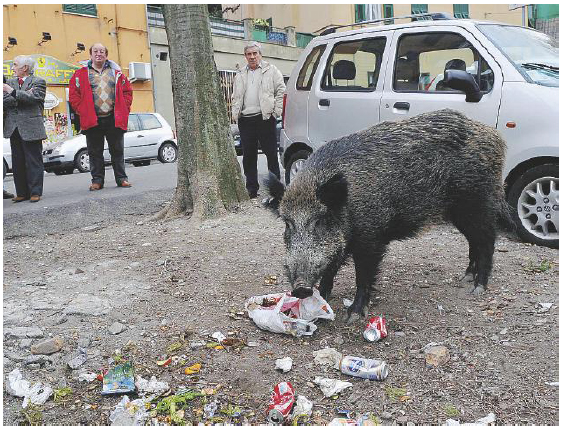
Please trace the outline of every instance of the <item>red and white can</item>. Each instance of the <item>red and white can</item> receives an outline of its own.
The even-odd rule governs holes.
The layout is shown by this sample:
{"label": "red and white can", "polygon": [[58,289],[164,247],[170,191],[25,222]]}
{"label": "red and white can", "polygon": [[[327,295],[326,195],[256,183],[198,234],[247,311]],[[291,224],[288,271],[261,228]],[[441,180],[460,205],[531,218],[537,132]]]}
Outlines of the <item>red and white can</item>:
{"label": "red and white can", "polygon": [[363,336],[367,341],[374,342],[386,337],[387,337],[386,319],[381,316],[376,316],[371,318],[366,326],[364,331]]}
{"label": "red and white can", "polygon": [[271,398],[267,411],[268,421],[273,424],[282,425],[285,420],[289,415],[295,402],[295,395],[293,387],[290,382],[281,382],[275,386]]}

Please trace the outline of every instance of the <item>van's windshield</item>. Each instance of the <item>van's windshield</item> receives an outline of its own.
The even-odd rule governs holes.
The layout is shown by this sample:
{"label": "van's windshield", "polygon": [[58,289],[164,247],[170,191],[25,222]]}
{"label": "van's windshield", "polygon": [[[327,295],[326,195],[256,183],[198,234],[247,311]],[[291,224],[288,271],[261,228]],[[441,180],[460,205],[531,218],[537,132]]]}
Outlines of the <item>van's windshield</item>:
{"label": "van's windshield", "polygon": [[534,30],[521,27],[493,24],[479,24],[478,27],[504,54],[514,65],[527,81],[542,85],[559,87],[559,50],[556,45],[556,41],[547,35]]}

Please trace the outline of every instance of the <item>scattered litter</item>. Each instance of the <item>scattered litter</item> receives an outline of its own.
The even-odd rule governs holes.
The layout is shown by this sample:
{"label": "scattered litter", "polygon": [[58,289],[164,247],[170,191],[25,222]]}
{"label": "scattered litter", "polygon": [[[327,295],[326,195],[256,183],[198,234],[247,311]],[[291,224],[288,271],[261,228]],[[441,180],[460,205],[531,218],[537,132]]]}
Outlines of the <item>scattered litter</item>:
{"label": "scattered litter", "polygon": [[221,343],[222,346],[235,348],[239,348],[245,345],[245,342],[241,339],[233,337],[226,337]]}
{"label": "scattered litter", "polygon": [[327,425],[330,426],[357,426],[357,421],[353,419],[348,418],[344,418],[338,417],[340,418],[335,418]]}
{"label": "scattered litter", "polygon": [[258,342],[254,341],[248,341],[247,344],[248,347],[256,347],[260,344]]}
{"label": "scattered litter", "polygon": [[157,361],[157,365],[160,366],[167,366],[172,362],[172,358],[170,356],[170,358],[163,360]]}
{"label": "scattered litter", "polygon": [[338,415],[342,415],[346,417],[347,418],[351,418],[350,413],[351,415],[351,411],[346,409],[337,409],[336,411]]}
{"label": "scattered litter", "polygon": [[132,362],[128,362],[116,366],[103,375],[103,386],[101,394],[104,395],[108,394],[127,393],[134,392],[135,388],[133,368]]}
{"label": "scattered litter", "polygon": [[72,358],[72,359],[67,362],[67,365],[72,369],[77,369],[84,364],[87,360],[87,350],[84,348],[79,347],[77,351],[79,352]]}
{"label": "scattered litter", "polygon": [[363,333],[363,337],[370,342],[375,342],[383,338],[387,338],[387,334],[386,319],[382,316],[375,316],[369,320],[367,324]]}
{"label": "scattered litter", "polygon": [[218,404],[216,399],[209,403],[204,406],[204,417],[208,419],[213,418],[218,407]]}
{"label": "scattered litter", "polygon": [[349,299],[344,298],[343,300],[343,304],[345,308],[349,308],[353,303],[353,301]]}
{"label": "scattered litter", "polygon": [[425,360],[427,365],[436,367],[442,365],[446,363],[450,360],[450,354],[448,349],[444,346],[440,345],[441,346],[432,346],[428,348],[424,349],[425,355]]}
{"label": "scattered litter", "polygon": [[184,371],[185,374],[188,375],[194,374],[199,372],[202,366],[200,363],[197,363],[193,365],[186,368]]}
{"label": "scattered litter", "polygon": [[292,413],[291,418],[293,421],[293,425],[295,425],[299,418],[304,417],[308,418],[312,415],[313,402],[307,399],[305,396],[299,395]]}
{"label": "scattered litter", "polygon": [[485,417],[479,419],[472,423],[465,423],[461,424],[459,421],[451,419],[447,419],[445,424],[443,425],[448,426],[485,426],[490,425],[494,423],[496,418],[495,414],[491,412]]}
{"label": "scattered litter", "polygon": [[222,332],[218,331],[216,332],[214,332],[211,337],[217,341],[219,343],[221,343],[226,337]]}
{"label": "scattered litter", "polygon": [[324,348],[324,349],[313,352],[314,360],[315,363],[322,366],[329,366],[339,370],[339,365],[343,357],[343,355],[333,348]]}
{"label": "scattered litter", "polygon": [[314,383],[319,386],[325,397],[330,397],[340,392],[346,388],[354,386],[351,382],[346,382],[339,380],[320,377],[315,377]]}
{"label": "scattered litter", "polygon": [[135,378],[135,385],[139,393],[160,395],[169,390],[169,384],[166,382],[161,382],[157,381],[156,377],[152,376],[149,381],[138,375]]}
{"label": "scattered litter", "polygon": [[281,359],[277,359],[275,362],[275,369],[279,369],[283,371],[283,373],[285,373],[291,370],[293,361],[291,357],[285,357]]}
{"label": "scattered litter", "polygon": [[298,337],[304,335],[312,335],[317,326],[312,322],[319,318],[333,320],[335,317],[334,313],[329,305],[320,295],[318,289],[313,289],[313,295],[304,299],[299,299],[292,296],[289,292],[252,297],[246,301],[245,307],[248,312],[248,316],[255,322],[257,326],[263,329],[278,333],[286,333]]}
{"label": "scattered litter", "polygon": [[293,387],[290,382],[281,382],[275,386],[271,396],[270,403],[266,412],[267,412],[268,421],[272,424],[282,425],[283,423],[288,417],[295,401],[295,396]]}
{"label": "scattered litter", "polygon": [[97,377],[98,375],[94,373],[82,373],[78,375],[78,380],[81,381],[92,382],[97,379]]}
{"label": "scattered litter", "polygon": [[194,391],[186,390],[187,391],[166,397],[158,402],[156,409],[156,413],[170,415],[170,419],[173,424],[182,425],[187,425],[183,419],[184,412],[182,408],[190,401],[197,397],[203,396],[203,394]]}
{"label": "scattered litter", "polygon": [[348,375],[365,379],[381,381],[387,378],[389,369],[386,362],[381,360],[350,356],[346,356],[342,358],[339,366],[342,373]]}
{"label": "scattered litter", "polygon": [[540,303],[539,301],[537,308],[538,306],[538,312],[541,313],[548,312],[552,306],[554,304],[552,303]]}
{"label": "scattered litter", "polygon": [[111,426],[142,426],[148,418],[149,416],[146,410],[145,404],[143,399],[137,399],[133,401],[129,400],[128,396],[125,395],[117,405],[113,412],[110,414],[109,419]]}
{"label": "scattered litter", "polygon": [[278,284],[278,279],[276,275],[266,275],[264,278],[264,284],[267,285],[274,285]]}
{"label": "scattered litter", "polygon": [[71,394],[72,393],[72,389],[68,387],[63,388],[55,389],[54,389],[53,393],[54,393],[53,401],[58,402],[63,398]]}
{"label": "scattered litter", "polygon": [[555,386],[559,386],[559,382],[546,382],[546,385]]}
{"label": "scattered litter", "polygon": [[25,408],[30,404],[41,405],[45,403],[49,397],[53,394],[53,390],[48,386],[40,382],[36,383],[31,387],[29,381],[25,380],[19,369],[15,368],[8,376],[8,382],[6,385],[6,391],[10,394],[17,397],[24,397],[22,407]]}
{"label": "scattered litter", "polygon": [[442,315],[444,311],[444,309],[442,305],[438,305],[437,308],[439,312],[440,315]]}

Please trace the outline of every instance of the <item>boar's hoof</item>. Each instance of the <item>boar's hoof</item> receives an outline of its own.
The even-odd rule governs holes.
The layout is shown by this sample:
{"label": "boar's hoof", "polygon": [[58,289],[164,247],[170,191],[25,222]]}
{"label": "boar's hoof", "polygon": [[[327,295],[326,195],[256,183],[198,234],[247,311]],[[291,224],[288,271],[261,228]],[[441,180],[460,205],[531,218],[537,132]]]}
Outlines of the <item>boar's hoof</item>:
{"label": "boar's hoof", "polygon": [[486,288],[482,285],[479,284],[479,285],[474,286],[469,288],[468,292],[476,296],[480,296],[484,294],[486,290]]}
{"label": "boar's hoof", "polygon": [[292,296],[297,298],[302,299],[309,297],[313,295],[313,289],[304,287],[300,287],[293,290],[292,290],[291,294]]}
{"label": "boar's hoof", "polygon": [[358,314],[354,312],[350,312],[347,317],[345,321],[348,324],[352,324],[359,320],[360,318],[359,314]]}
{"label": "boar's hoof", "polygon": [[472,273],[466,273],[460,280],[461,283],[473,283],[474,281],[474,274]]}

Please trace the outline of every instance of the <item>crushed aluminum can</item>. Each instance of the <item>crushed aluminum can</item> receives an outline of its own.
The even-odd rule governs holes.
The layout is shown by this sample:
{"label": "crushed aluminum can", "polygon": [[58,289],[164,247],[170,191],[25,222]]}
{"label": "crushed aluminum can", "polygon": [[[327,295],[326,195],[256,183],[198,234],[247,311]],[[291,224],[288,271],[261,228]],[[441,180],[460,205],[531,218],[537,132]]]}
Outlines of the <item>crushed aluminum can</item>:
{"label": "crushed aluminum can", "polygon": [[363,336],[367,341],[371,342],[375,342],[383,338],[387,337],[386,319],[381,316],[377,316],[370,319],[363,332]]}
{"label": "crushed aluminum can", "polygon": [[269,423],[277,425],[282,425],[283,423],[288,417],[295,402],[295,395],[293,387],[290,382],[281,382],[275,386],[271,398],[267,411],[267,416]]}
{"label": "crushed aluminum can", "polygon": [[381,381],[385,379],[388,375],[388,366],[385,361],[373,359],[367,359],[360,357],[346,356],[342,358],[340,365],[340,371],[344,374],[365,379]]}

